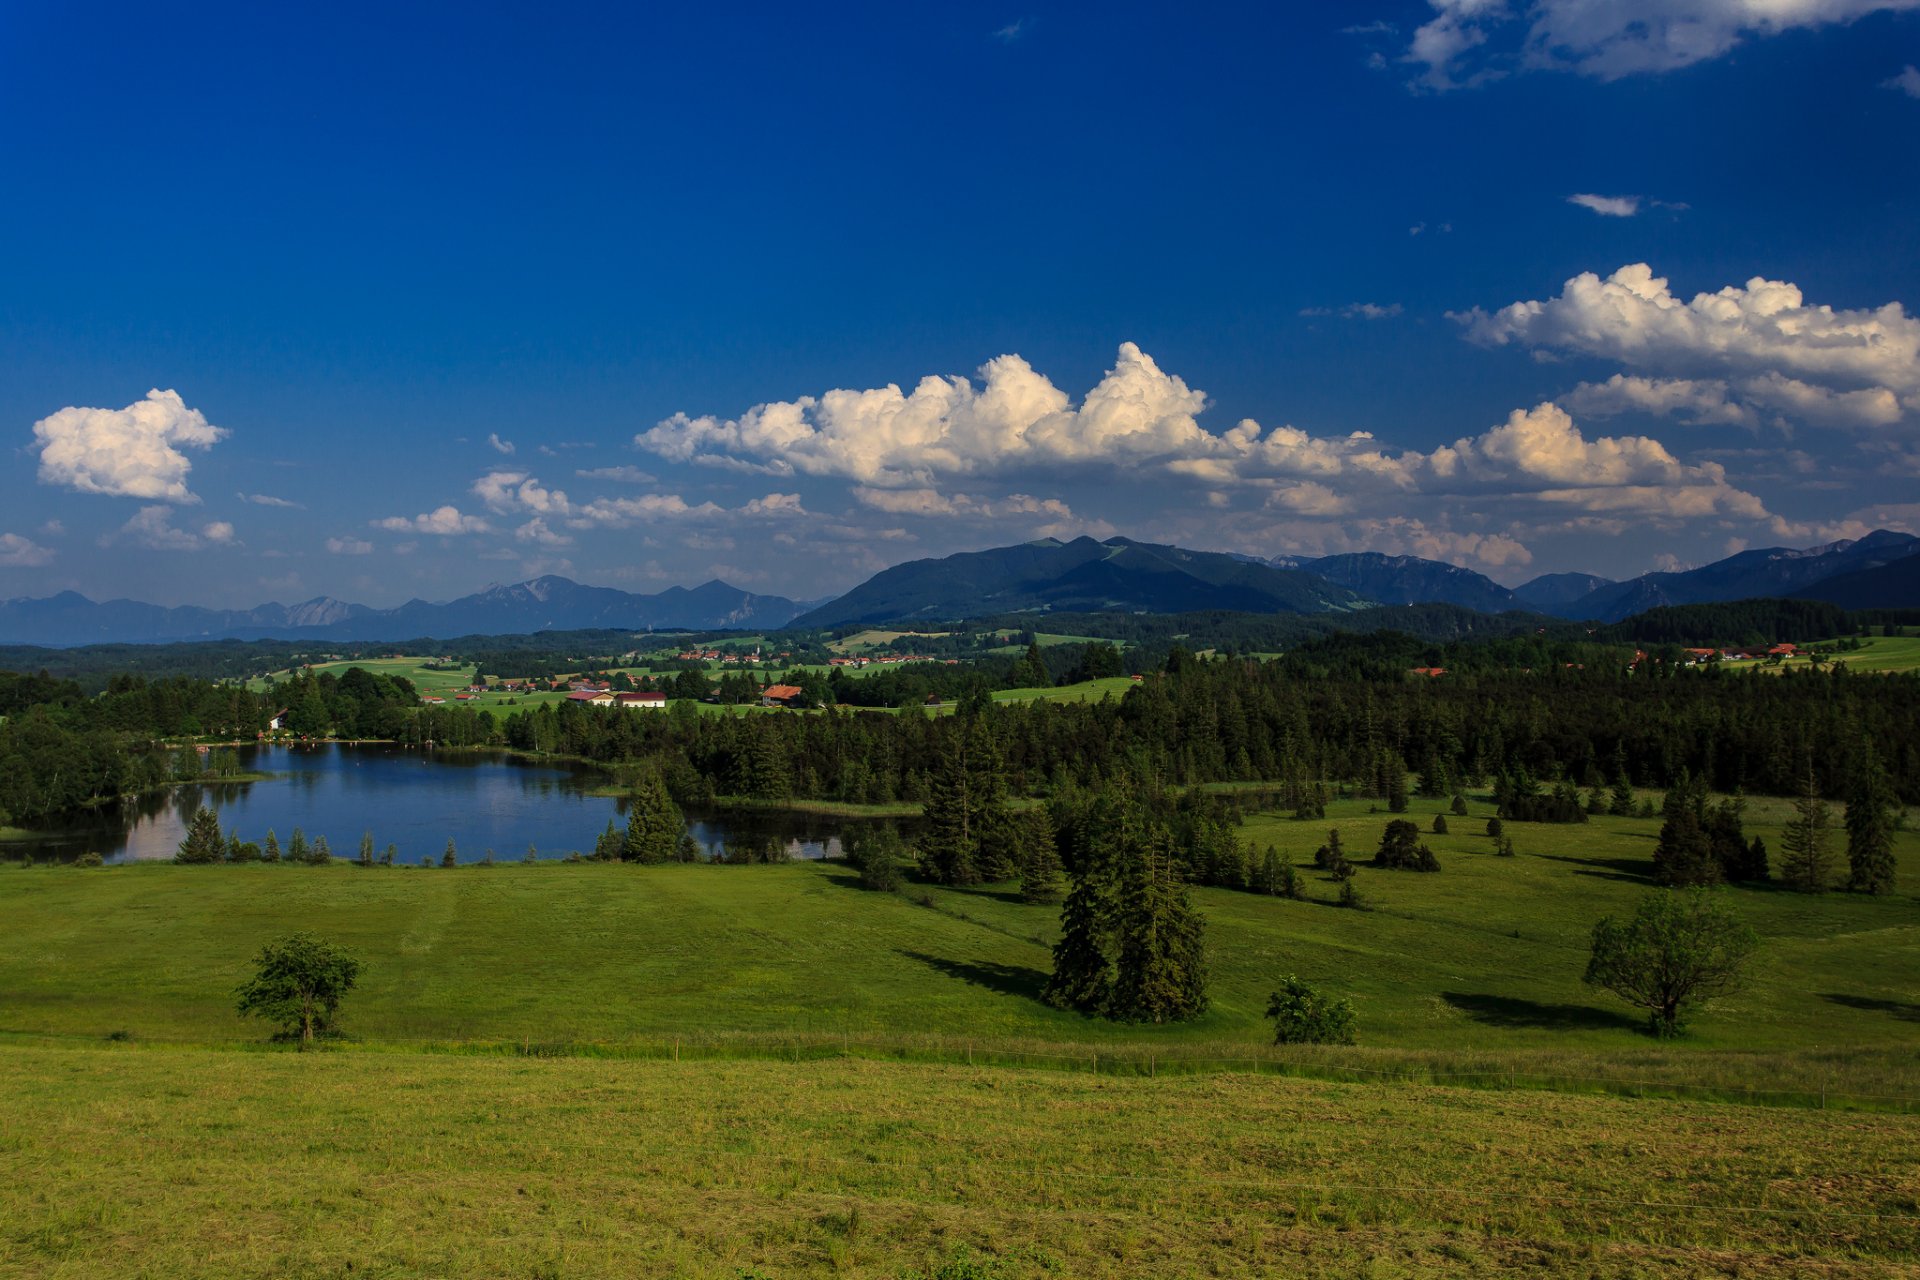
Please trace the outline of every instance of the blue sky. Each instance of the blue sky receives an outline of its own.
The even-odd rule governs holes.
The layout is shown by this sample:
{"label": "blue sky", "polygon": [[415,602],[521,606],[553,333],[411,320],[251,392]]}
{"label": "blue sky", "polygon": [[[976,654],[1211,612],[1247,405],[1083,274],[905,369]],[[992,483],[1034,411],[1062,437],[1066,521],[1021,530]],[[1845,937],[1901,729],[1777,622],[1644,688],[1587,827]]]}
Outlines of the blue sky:
{"label": "blue sky", "polygon": [[11,450],[0,484],[0,597],[56,591],[235,606],[329,594],[381,606],[551,572],[643,592],[719,576],[749,589],[817,598],[902,559],[1080,531],[1266,554],[1376,549],[1452,559],[1511,583],[1565,568],[1619,575],[1920,523],[1920,69],[1920,0],[1780,0],[1757,26],[1743,0],[1351,0],[1323,5],[744,6],[663,16],[625,5],[548,14],[484,6],[149,8],[14,3],[0,20],[0,424]]}

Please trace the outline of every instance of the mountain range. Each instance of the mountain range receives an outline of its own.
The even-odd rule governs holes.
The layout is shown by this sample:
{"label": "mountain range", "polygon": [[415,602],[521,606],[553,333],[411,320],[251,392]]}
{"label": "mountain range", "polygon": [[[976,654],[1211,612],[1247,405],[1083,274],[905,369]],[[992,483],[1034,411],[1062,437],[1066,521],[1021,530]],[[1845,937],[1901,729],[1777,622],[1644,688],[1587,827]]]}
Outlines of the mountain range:
{"label": "mountain range", "polygon": [[0,642],[57,646],[220,639],[395,640],[418,637],[524,633],[595,628],[705,630],[784,627],[808,606],[782,597],[755,595],[715,579],[692,589],[676,586],[652,595],[581,585],[563,577],[547,576],[516,584],[490,586],[477,593],[440,604],[416,599],[392,609],[376,609],[323,597],[293,605],[267,604],[248,610],[214,610],[187,606],[170,608],[126,600],[94,602],[72,591],[46,598],[0,600]]}
{"label": "mountain range", "polygon": [[690,630],[820,628],[888,622],[946,620],[1019,612],[1184,612],[1202,610],[1310,614],[1349,612],[1384,605],[1449,604],[1489,614],[1521,610],[1579,620],[1616,621],[1654,607],[1766,597],[1821,599],[1849,608],[1920,608],[1920,537],[1881,529],[1863,537],[1813,547],[1752,549],[1696,569],[1648,574],[1622,582],[1574,572],[1543,575],[1511,589],[1464,567],[1418,557],[1360,553],[1311,558],[1205,552],[1123,538],[1048,539],[894,565],[832,601],[808,603],[750,593],[720,581],[643,595],[547,576],[439,603],[416,600],[387,610],[322,597],[292,605],[272,603],[245,610],[164,607],[127,600],[95,602],[71,591],[47,598],[0,600],[0,643],[60,646],[218,639],[391,640],[597,628]]}
{"label": "mountain range", "polygon": [[1198,551],[1116,537],[1100,541],[1084,536],[1065,543],[1049,538],[1018,545],[908,562],[885,569],[848,593],[795,619],[796,627],[824,627],[919,619],[942,619],[1036,610],[1061,611],[1179,612],[1214,609],[1266,613],[1315,613],[1364,608],[1371,602],[1354,591],[1314,575],[1231,554]]}

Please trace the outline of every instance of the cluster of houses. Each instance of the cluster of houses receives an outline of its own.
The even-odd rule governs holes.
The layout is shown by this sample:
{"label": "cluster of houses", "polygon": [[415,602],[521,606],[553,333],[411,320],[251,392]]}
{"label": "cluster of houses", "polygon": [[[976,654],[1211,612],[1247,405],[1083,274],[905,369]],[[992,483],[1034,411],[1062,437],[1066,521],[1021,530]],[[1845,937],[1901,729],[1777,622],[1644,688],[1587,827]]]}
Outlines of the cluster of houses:
{"label": "cluster of houses", "polygon": [[924,662],[940,662],[946,665],[959,665],[959,658],[940,659],[930,655],[914,654],[880,654],[876,655],[835,657],[829,659],[829,666],[853,669],[863,669],[872,665],[891,665]]}
{"label": "cluster of houses", "polygon": [[628,709],[665,709],[667,705],[667,694],[660,692],[615,692],[604,689],[577,689],[567,693],[567,701],[596,706],[616,706]]}
{"label": "cluster of houses", "polygon": [[[674,655],[677,660],[690,662],[718,662],[724,665],[756,665],[762,663],[762,653],[756,648],[753,652],[743,654],[713,650],[690,650],[682,651]],[[783,651],[772,656],[777,661],[791,658],[791,651]]]}
{"label": "cluster of houses", "polygon": [[[1759,661],[1776,658],[1789,659],[1799,655],[1799,646],[1790,642],[1783,642],[1762,648],[1756,647],[1746,649],[1689,647],[1682,649],[1684,666],[1696,666],[1712,662]],[[1648,655],[1642,650],[1636,649],[1631,665],[1637,667],[1647,660]]]}

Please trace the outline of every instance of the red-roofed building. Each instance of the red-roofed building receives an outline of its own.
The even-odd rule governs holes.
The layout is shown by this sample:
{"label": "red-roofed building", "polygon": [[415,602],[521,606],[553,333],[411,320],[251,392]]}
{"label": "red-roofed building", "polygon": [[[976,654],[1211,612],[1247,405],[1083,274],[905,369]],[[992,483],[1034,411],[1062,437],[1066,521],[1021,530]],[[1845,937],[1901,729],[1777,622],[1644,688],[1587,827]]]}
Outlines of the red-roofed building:
{"label": "red-roofed building", "polygon": [[763,689],[761,695],[762,706],[780,706],[791,705],[793,701],[802,697],[804,692],[800,687],[786,684],[773,684]]}

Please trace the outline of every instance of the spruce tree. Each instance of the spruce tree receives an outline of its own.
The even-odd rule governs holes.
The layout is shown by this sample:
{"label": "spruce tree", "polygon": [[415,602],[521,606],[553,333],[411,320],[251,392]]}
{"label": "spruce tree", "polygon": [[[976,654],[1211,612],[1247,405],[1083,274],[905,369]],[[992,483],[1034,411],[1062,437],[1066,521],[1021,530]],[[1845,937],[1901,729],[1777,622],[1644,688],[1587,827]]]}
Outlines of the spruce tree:
{"label": "spruce tree", "polygon": [[1108,1015],[1122,1020],[1161,1023],[1184,1020],[1203,1012],[1207,1003],[1203,920],[1194,910],[1173,865],[1171,838],[1163,830],[1146,838],[1137,848],[1127,850],[1120,872],[1115,910],[1115,961]]}
{"label": "spruce tree", "polygon": [[188,830],[175,855],[175,861],[182,863],[217,863],[225,856],[226,844],[217,815],[211,806],[203,805],[195,811],[189,823]]}
{"label": "spruce tree", "polygon": [[1044,992],[1045,1001],[1058,1007],[1093,1014],[1105,1013],[1111,992],[1113,973],[1106,946],[1110,910],[1107,881],[1111,872],[1104,864],[1084,866],[1074,877],[1062,909],[1060,938],[1053,948],[1053,971]]}
{"label": "spruce tree", "polygon": [[923,873],[941,884],[960,885],[979,883],[991,873],[1010,874],[1004,843],[991,838],[1002,819],[1002,781],[998,754],[983,712],[975,710],[957,715],[945,732],[936,768],[930,778],[925,809],[925,832],[918,846]]}
{"label": "spruce tree", "polygon": [[358,857],[359,864],[363,866],[371,866],[374,862],[375,845],[372,834],[369,830],[364,831],[359,844]]}
{"label": "spruce tree", "polygon": [[615,861],[620,859],[625,847],[625,839],[616,827],[613,820],[609,819],[607,826],[596,840],[593,857],[600,861]]}
{"label": "spruce tree", "polygon": [[457,849],[454,839],[450,837],[443,852],[440,864],[443,868],[452,868],[457,866]]}
{"label": "spruce tree", "polygon": [[1860,756],[1852,772],[1845,814],[1849,868],[1848,887],[1854,891],[1875,894],[1891,893],[1895,885],[1895,863],[1892,851],[1891,787],[1878,755],[1870,742],[1862,741]]}
{"label": "spruce tree", "polygon": [[325,836],[321,835],[314,842],[307,856],[307,861],[312,865],[329,865],[332,860],[332,856],[329,844]]}
{"label": "spruce tree", "polygon": [[262,855],[262,861],[272,863],[280,862],[282,855],[276,832],[270,828],[266,835]]}
{"label": "spruce tree", "polygon": [[1719,883],[1722,877],[1720,862],[1715,858],[1711,838],[1701,822],[1699,813],[1690,802],[1675,807],[1663,824],[1653,857],[1656,880],[1669,887],[1708,886]]}
{"label": "spruce tree", "polygon": [[307,862],[309,851],[307,839],[302,828],[296,827],[293,831],[286,849],[286,860],[297,864]]}
{"label": "spruce tree", "polygon": [[1061,864],[1053,825],[1045,809],[1036,809],[1022,816],[1019,873],[1021,900],[1030,903],[1047,903],[1059,900],[1061,892]]}
{"label": "spruce tree", "polygon": [[627,830],[620,857],[626,861],[655,864],[671,861],[676,854],[679,837],[684,828],[684,817],[672,800],[659,773],[650,770],[637,781],[629,798]]}
{"label": "spruce tree", "polygon": [[1269,845],[1262,856],[1252,863],[1248,887],[1251,892],[1266,895],[1276,895],[1280,890],[1280,858],[1274,846]]}
{"label": "spruce tree", "polygon": [[1820,793],[1810,761],[1800,796],[1795,803],[1795,815],[1787,824],[1782,836],[1783,853],[1781,870],[1782,878],[1789,886],[1802,892],[1815,893],[1825,892],[1829,888],[1833,870],[1833,857],[1830,847],[1831,813]]}
{"label": "spruce tree", "polygon": [[1609,808],[1612,815],[1624,817],[1633,816],[1635,805],[1635,794],[1627,770],[1625,753],[1623,748],[1616,751],[1613,780],[1610,795]]}

